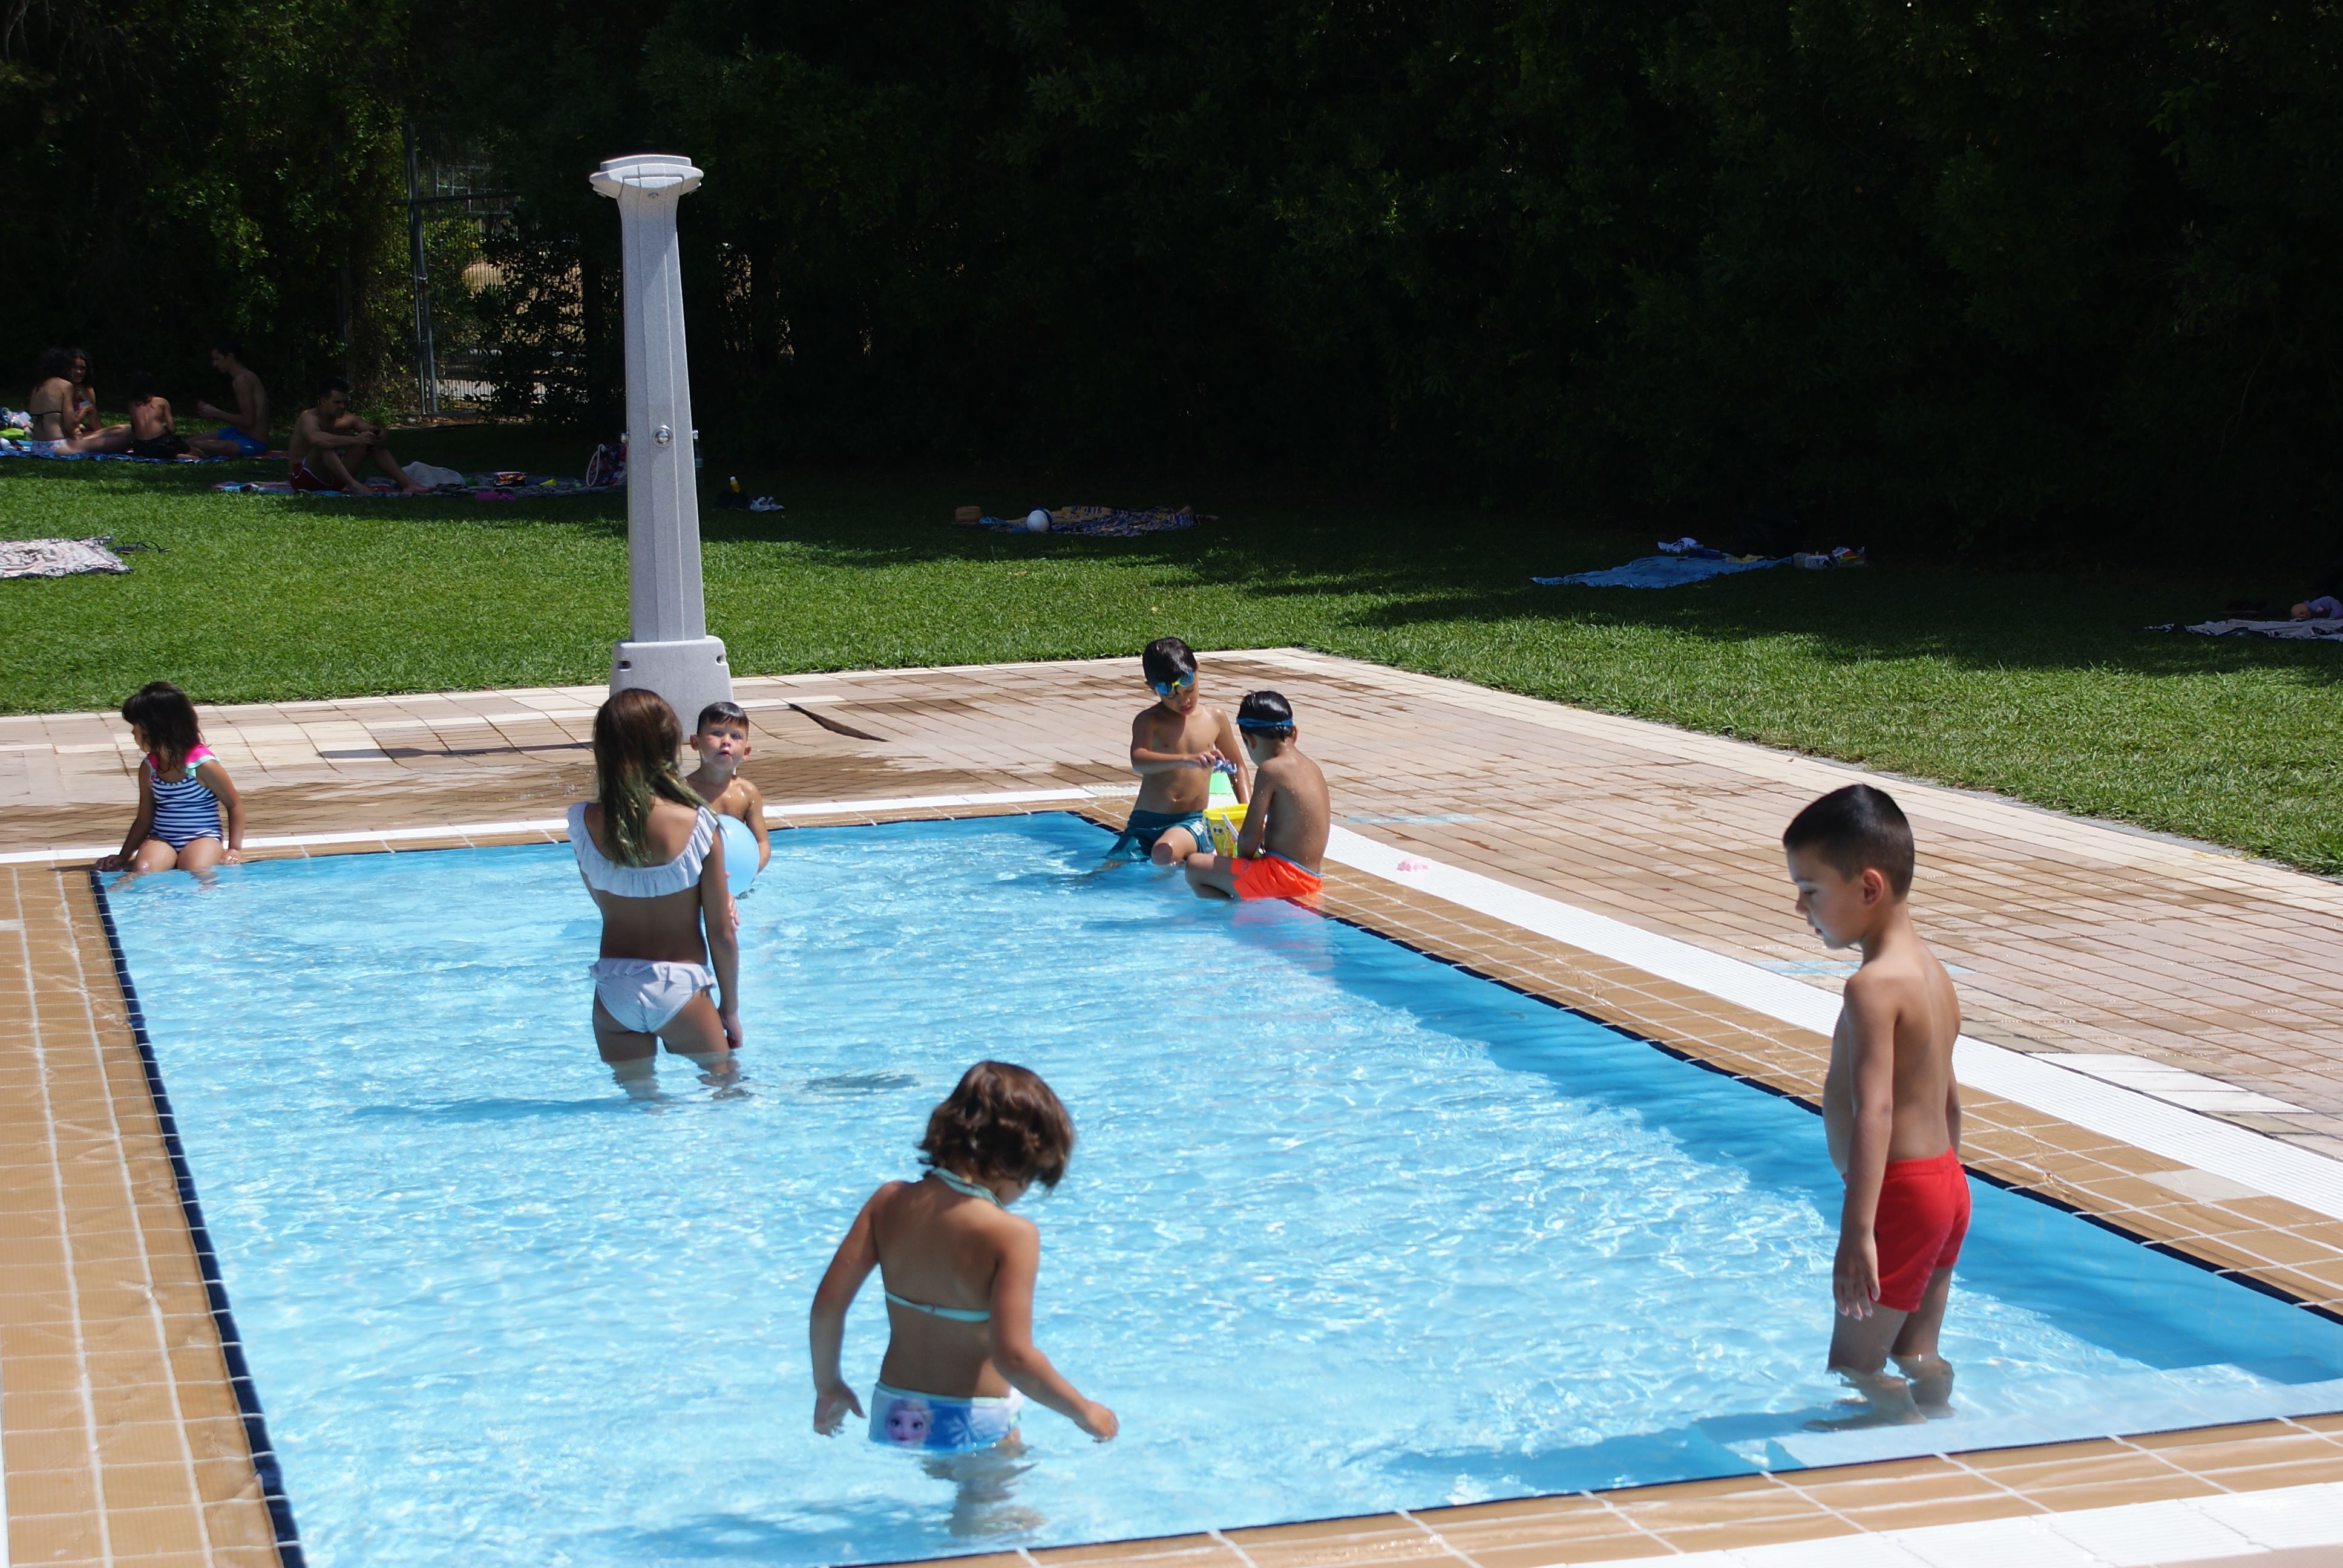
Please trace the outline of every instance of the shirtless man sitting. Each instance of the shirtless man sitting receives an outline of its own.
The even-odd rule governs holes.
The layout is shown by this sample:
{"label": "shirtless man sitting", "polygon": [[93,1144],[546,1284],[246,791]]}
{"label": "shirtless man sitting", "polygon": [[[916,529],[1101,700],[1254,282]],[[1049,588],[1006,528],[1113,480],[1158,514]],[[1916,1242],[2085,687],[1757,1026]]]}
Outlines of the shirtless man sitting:
{"label": "shirtless man sitting", "polygon": [[130,456],[159,459],[174,459],[190,454],[190,444],[177,433],[170,402],[161,395],[158,382],[150,373],[133,374],[129,383],[130,441],[126,448]]}
{"label": "shirtless man sitting", "polygon": [[402,497],[426,493],[427,487],[411,480],[387,447],[387,432],[347,410],[349,385],[337,377],[320,382],[316,406],[303,411],[297,421],[287,450],[291,484],[296,490],[365,496],[371,493],[355,473],[369,455],[379,471],[396,481]]}
{"label": "shirtless man sitting", "polygon": [[88,372],[87,357],[79,350],[54,348],[43,355],[26,405],[33,422],[29,440],[35,455],[50,457],[116,452],[126,450],[133,437],[130,425],[101,427],[96,420],[94,395],[85,386]]}
{"label": "shirtless man sitting", "polygon": [[200,437],[190,444],[206,456],[258,457],[271,449],[267,394],[257,375],[242,362],[241,345],[234,340],[220,340],[211,348],[210,358],[214,367],[229,377],[236,405],[232,411],[199,399],[196,408],[198,417],[228,420],[214,437]]}

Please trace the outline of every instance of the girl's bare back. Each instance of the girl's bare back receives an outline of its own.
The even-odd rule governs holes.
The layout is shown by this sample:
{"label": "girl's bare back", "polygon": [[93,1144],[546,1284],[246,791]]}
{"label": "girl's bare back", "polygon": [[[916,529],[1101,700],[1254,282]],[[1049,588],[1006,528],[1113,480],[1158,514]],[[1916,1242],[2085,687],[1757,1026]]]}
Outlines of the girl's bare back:
{"label": "girl's bare back", "polygon": [[987,1312],[984,1320],[943,1315],[890,1301],[890,1341],[880,1372],[881,1381],[897,1387],[984,1397],[1002,1397],[1011,1387],[990,1359],[993,1288],[1006,1246],[1033,1230],[1030,1222],[936,1181],[891,1182],[876,1193],[870,1218],[883,1287],[891,1297],[959,1313]]}
{"label": "girl's bare back", "polygon": [[[600,954],[604,958],[635,958],[657,961],[704,963],[709,956],[702,934],[700,889],[696,885],[670,894],[650,898],[624,897],[588,888],[604,918]],[[679,803],[661,799],[652,801],[645,835],[653,865],[673,860],[687,849],[697,824],[696,813]],[[602,807],[598,803],[587,807],[584,819],[597,850],[615,860],[617,849]]]}

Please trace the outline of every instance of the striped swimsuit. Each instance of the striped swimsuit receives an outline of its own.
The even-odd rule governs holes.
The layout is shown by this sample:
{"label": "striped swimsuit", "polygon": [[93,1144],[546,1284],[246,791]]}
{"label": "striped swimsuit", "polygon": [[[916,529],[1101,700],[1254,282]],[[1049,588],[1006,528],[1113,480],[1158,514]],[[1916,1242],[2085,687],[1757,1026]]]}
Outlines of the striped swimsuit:
{"label": "striped swimsuit", "polygon": [[149,753],[146,759],[155,806],[148,837],[164,841],[176,851],[199,837],[224,839],[217,797],[196,774],[199,763],[216,759],[210,748],[199,743],[186,757],[184,776],[175,782],[163,779],[158,758]]}

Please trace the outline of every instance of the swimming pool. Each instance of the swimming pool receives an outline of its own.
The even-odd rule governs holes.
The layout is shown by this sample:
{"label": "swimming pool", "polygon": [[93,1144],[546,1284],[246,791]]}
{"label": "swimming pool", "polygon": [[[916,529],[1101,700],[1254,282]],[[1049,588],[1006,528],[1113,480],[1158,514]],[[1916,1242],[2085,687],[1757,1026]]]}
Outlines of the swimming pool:
{"label": "swimming pool", "polygon": [[[309,1556],[326,1568],[416,1563],[820,1564],[1151,1534],[1794,1465],[1881,1452],[1910,1432],[1815,1438],[1801,1430],[1837,1392],[1821,1374],[1837,1190],[1812,1114],[1607,1029],[1291,907],[1208,906],[1141,867],[1084,879],[1107,838],[1077,818],[1040,817],[778,833],[773,864],[742,907],[749,1093],[719,1101],[670,1058],[662,1104],[629,1104],[592,1054],[585,971],[598,930],[564,847],[355,856],[245,867],[206,890],[174,875],[120,889],[110,902]],[[1082,1141],[1060,1192],[1030,1202],[1045,1241],[1036,1338],[1079,1385],[1121,1414],[1123,1438],[1102,1448],[1035,1411],[1021,1465],[963,1485],[896,1452],[810,1435],[804,1310],[838,1236],[873,1184],[906,1173],[927,1109],[981,1055],[1033,1066],[1068,1100]],[[1962,1369],[1960,1447],[2343,1406],[2343,1328],[2023,1199],[1980,1185],[1945,1348]],[[872,1288],[851,1315],[845,1366],[866,1396],[884,1343]]]}

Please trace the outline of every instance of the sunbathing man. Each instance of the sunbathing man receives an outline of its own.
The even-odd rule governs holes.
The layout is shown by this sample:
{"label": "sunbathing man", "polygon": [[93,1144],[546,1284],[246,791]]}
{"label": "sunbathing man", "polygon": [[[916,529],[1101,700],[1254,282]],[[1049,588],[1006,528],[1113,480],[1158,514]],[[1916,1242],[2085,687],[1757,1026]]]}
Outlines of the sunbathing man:
{"label": "sunbathing man", "polygon": [[162,397],[157,380],[150,373],[134,373],[129,383],[129,407],[132,438],[126,449],[130,456],[159,459],[174,459],[190,453],[190,446],[177,432],[169,399]]}
{"label": "sunbathing man", "polygon": [[315,407],[304,410],[297,420],[287,451],[291,483],[295,490],[365,496],[371,493],[354,472],[369,455],[381,473],[395,479],[401,496],[426,494],[427,487],[413,481],[388,450],[386,432],[347,410],[348,384],[337,377],[321,381]]}
{"label": "sunbathing man", "polygon": [[30,444],[36,456],[51,457],[119,452],[126,448],[132,438],[131,426],[100,427],[96,420],[93,397],[82,384],[87,374],[87,358],[80,350],[52,348],[42,357],[26,405],[32,419]]}
{"label": "sunbathing man", "polygon": [[236,406],[232,411],[199,399],[196,410],[199,417],[230,421],[214,437],[201,438],[191,444],[206,456],[259,457],[271,450],[267,393],[256,374],[242,362],[240,343],[227,338],[215,344],[209,356],[214,367],[229,377]]}

